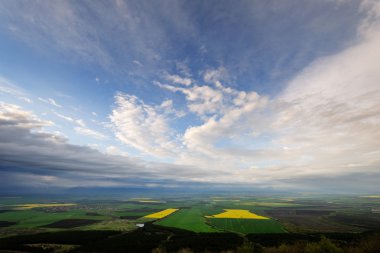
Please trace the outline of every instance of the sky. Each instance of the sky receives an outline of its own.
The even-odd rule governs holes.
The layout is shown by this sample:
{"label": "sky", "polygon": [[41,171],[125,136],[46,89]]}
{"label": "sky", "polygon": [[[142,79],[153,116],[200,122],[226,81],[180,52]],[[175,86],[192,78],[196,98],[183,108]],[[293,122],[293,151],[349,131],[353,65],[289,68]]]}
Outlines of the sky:
{"label": "sky", "polygon": [[72,1],[2,0],[0,9],[0,193],[20,189],[45,192],[50,190],[83,187],[137,187],[178,189],[182,188],[207,189],[217,188],[232,189],[346,193],[377,193],[380,174],[380,2],[373,0],[293,0],[207,1],[161,0],[157,1],[89,0]]}

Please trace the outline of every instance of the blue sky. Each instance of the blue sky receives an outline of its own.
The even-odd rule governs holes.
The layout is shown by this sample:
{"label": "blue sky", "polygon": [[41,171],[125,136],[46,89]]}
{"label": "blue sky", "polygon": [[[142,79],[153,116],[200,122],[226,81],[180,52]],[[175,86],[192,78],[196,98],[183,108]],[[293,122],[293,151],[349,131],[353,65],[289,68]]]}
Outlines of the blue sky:
{"label": "blue sky", "polygon": [[[178,187],[182,185],[207,185],[230,184],[236,187],[318,191],[321,184],[334,191],[376,191],[379,164],[380,111],[378,98],[380,74],[378,59],[380,7],[376,1],[333,0],[315,1],[106,1],[17,1],[3,1],[0,10],[0,63],[1,143],[0,150],[2,182],[5,187],[23,186],[37,188],[51,187],[144,186]],[[345,183],[348,178],[360,178],[358,185],[352,189]]]}

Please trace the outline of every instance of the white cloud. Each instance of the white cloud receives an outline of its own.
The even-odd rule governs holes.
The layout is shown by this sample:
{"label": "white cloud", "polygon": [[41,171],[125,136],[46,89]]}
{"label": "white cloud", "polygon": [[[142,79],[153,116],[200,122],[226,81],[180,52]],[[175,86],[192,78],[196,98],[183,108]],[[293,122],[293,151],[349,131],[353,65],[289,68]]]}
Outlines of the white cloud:
{"label": "white cloud", "polygon": [[106,139],[106,136],[103,134],[97,131],[91,129],[87,127],[78,126],[80,127],[74,127],[75,132],[82,135],[93,137],[100,140],[105,139]]}
{"label": "white cloud", "polygon": [[77,119],[76,121],[75,119],[75,123],[81,127],[84,128],[86,128],[86,126],[85,122],[81,119]]}
{"label": "white cloud", "polygon": [[124,156],[128,157],[129,156],[127,152],[120,150],[118,147],[114,146],[108,146],[106,149],[106,154],[115,155]]}
{"label": "white cloud", "polygon": [[211,83],[218,84],[222,81],[228,78],[228,74],[227,70],[223,67],[219,67],[218,69],[212,69],[206,70],[203,76],[204,81],[208,83]]}
{"label": "white cloud", "polygon": [[[120,141],[141,151],[156,156],[167,156],[175,153],[179,151],[177,146],[173,137],[173,129],[170,128],[164,114],[159,111],[163,109],[148,105],[134,96],[121,93],[119,93],[115,96],[116,106],[110,117],[114,127],[116,136]],[[163,107],[168,106],[171,102],[167,102]]]}
{"label": "white cloud", "polygon": [[[244,99],[240,98],[238,94],[237,97],[242,100],[239,105],[231,104],[225,108],[222,115],[218,118],[216,113],[206,120],[203,125],[192,127],[187,129],[184,135],[184,142],[188,148],[200,151],[209,155],[213,154],[218,156],[216,151],[215,153],[215,147],[216,143],[225,140],[232,140],[237,137],[240,138],[247,138],[247,134],[255,128],[254,114],[261,109],[265,108],[267,105],[267,97],[261,97],[254,92],[250,93],[246,94]],[[233,98],[230,102],[234,101]]]}
{"label": "white cloud", "polygon": [[136,60],[133,60],[133,63],[138,66],[141,67],[143,67],[143,65],[140,61]]}
{"label": "white cloud", "polygon": [[186,86],[190,86],[192,84],[192,80],[191,79],[186,77],[182,77],[178,75],[171,75],[167,74],[165,77],[165,79],[170,81],[176,84],[180,84]]}
{"label": "white cloud", "polygon": [[0,77],[0,92],[8,94],[19,97],[24,95],[24,91],[23,91],[16,85],[7,79],[1,76]]}
{"label": "white cloud", "polygon": [[221,117],[233,109],[236,109],[242,107],[246,107],[246,103],[250,103],[252,101],[257,99],[258,95],[256,92],[246,92],[223,86],[221,82],[216,78],[217,74],[209,74],[214,76],[207,80],[213,80],[213,86],[205,85],[194,85],[190,87],[177,87],[172,85],[164,84],[157,82],[156,83],[159,87],[175,92],[181,92],[186,96],[187,106],[189,110],[199,116],[205,121],[207,121],[212,118],[217,118]]}
{"label": "white cloud", "polygon": [[32,112],[23,110],[18,106],[17,105],[0,102],[0,121],[5,122],[9,121],[13,123],[15,127],[23,128],[27,128],[40,129],[43,128],[41,127],[52,126],[54,122],[42,120],[36,117]]}
{"label": "white cloud", "polygon": [[40,97],[38,97],[38,101],[39,99],[40,101],[54,106],[60,108],[62,108],[62,105],[58,104],[54,99],[50,98],[45,99]]}
{"label": "white cloud", "polygon": [[191,71],[190,69],[185,62],[177,61],[175,63],[177,71],[178,71],[183,75],[187,77],[191,77]]}
{"label": "white cloud", "polygon": [[95,138],[99,140],[102,140],[107,138],[105,135],[86,126],[86,125],[83,119],[73,119],[72,117],[66,116],[62,114],[55,112],[53,113],[58,117],[73,123],[79,126],[74,127],[74,131],[78,134],[87,136]]}
{"label": "white cloud", "polygon": [[[370,172],[380,165],[380,160],[378,152],[380,146],[378,140],[380,136],[380,88],[379,84],[380,76],[380,66],[378,62],[380,55],[378,48],[380,44],[380,27],[378,22],[374,22],[371,27],[367,27],[367,34],[361,38],[360,42],[353,46],[348,48],[337,54],[320,59],[311,64],[292,80],[287,88],[278,98],[276,102],[283,105],[273,120],[272,129],[278,136],[274,141],[284,146],[293,147],[289,153],[298,154],[292,161],[293,164],[303,164],[299,169],[302,174],[314,174],[318,175],[343,174],[348,173],[353,170],[359,172]],[[352,164],[358,165],[353,169]]]}
{"label": "white cloud", "polygon": [[54,113],[57,117],[58,115],[58,117],[70,122],[74,122],[74,119],[68,116],[66,116],[62,114],[55,112]]}
{"label": "white cloud", "polygon": [[174,115],[179,118],[185,116],[186,114],[184,111],[175,109],[173,103],[173,101],[169,99],[165,100],[164,100],[159,107],[156,107],[157,110],[162,110],[164,114],[170,115]]}
{"label": "white cloud", "polygon": [[12,82],[4,77],[0,76],[0,93],[2,93],[10,95],[27,103],[33,103],[33,101],[29,98],[27,96],[26,92],[17,85]]}
{"label": "white cloud", "polygon": [[27,103],[33,103],[33,100],[29,99],[31,98],[25,97],[19,97],[19,99]]}
{"label": "white cloud", "polygon": [[62,108],[62,106],[57,103],[54,99],[50,98],[48,98],[49,103],[59,108]]}
{"label": "white cloud", "polygon": [[163,84],[156,82],[159,87],[169,90],[173,92],[181,92],[186,95],[186,99],[189,103],[187,105],[190,111],[204,118],[207,114],[208,115],[215,113],[220,112],[223,106],[223,96],[222,91],[213,88],[209,86],[197,86],[197,85],[190,87],[186,88],[176,87],[169,85]]}

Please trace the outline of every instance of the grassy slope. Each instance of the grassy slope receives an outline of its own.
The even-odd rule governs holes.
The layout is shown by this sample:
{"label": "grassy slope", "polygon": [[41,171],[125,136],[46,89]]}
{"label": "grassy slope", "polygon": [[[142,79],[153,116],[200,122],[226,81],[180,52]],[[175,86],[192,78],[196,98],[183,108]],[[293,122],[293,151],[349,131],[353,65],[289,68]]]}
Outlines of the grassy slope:
{"label": "grassy slope", "polygon": [[134,223],[127,220],[123,220],[117,219],[115,220],[107,220],[94,224],[86,226],[81,227],[78,229],[83,230],[108,230],[125,231],[129,231],[137,228],[135,224]]}
{"label": "grassy slope", "polygon": [[283,233],[285,232],[279,223],[274,220],[267,220],[245,219],[234,219],[222,218],[220,219],[216,218],[212,218],[208,220],[212,225],[220,229],[227,231],[236,232],[245,234],[254,233]]}
{"label": "grassy slope", "polygon": [[204,212],[201,208],[196,207],[189,209],[183,209],[176,212],[164,219],[155,223],[158,225],[173,227],[189,230],[196,232],[217,232],[219,231],[205,224]]}

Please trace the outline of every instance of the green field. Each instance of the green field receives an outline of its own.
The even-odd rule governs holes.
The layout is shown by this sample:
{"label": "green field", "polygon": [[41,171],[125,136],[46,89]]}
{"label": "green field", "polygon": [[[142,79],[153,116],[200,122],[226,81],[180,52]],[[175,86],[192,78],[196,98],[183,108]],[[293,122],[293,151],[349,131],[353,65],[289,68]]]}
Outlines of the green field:
{"label": "green field", "polygon": [[[16,228],[33,228],[43,226],[60,220],[73,218],[80,219],[87,219],[89,218],[84,211],[80,210],[73,210],[65,212],[49,213],[33,210],[25,210],[23,211],[12,211],[0,213],[0,220],[4,221],[8,221],[19,222],[15,225],[11,227]],[[92,216],[91,219],[101,220],[108,219],[108,217],[102,216]]]}
{"label": "green field", "polygon": [[208,220],[212,226],[216,228],[224,231],[235,232],[244,234],[255,233],[285,233],[286,231],[282,228],[280,224],[274,220],[270,219],[268,220],[246,219],[239,219],[217,218],[210,218]]}
{"label": "green field", "polygon": [[183,209],[176,212],[166,218],[155,223],[155,224],[163,226],[173,227],[183,229],[190,230],[196,232],[218,232],[219,230],[213,228],[206,224],[205,223],[205,219],[204,217],[206,210],[196,207],[189,209]]}
{"label": "green field", "polygon": [[124,231],[128,231],[132,230],[136,228],[136,225],[132,222],[126,220],[120,219],[116,219],[114,220],[104,220],[98,223],[86,226],[81,227],[80,230],[105,230]]}

